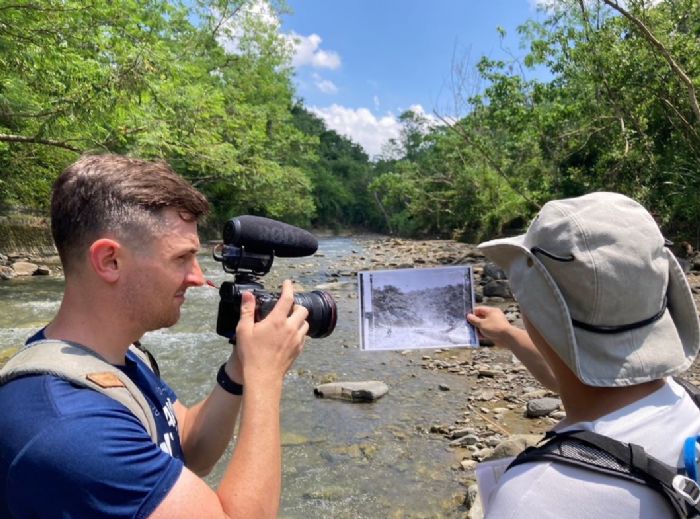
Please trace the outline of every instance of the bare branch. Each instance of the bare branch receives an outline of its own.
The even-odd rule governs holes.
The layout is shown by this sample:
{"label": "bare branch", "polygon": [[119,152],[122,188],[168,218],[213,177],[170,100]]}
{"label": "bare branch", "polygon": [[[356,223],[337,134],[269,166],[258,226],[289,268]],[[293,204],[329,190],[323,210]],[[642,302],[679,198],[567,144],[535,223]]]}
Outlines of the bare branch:
{"label": "bare branch", "polygon": [[[696,142],[700,141],[700,136],[694,127],[689,123],[672,103],[666,98],[661,98],[662,102],[674,113],[683,124],[683,129],[680,129],[690,133]],[[674,120],[671,120],[672,125]]]}
{"label": "bare branch", "polygon": [[63,148],[80,153],[82,150],[65,142],[47,139],[17,135],[0,134],[0,142],[14,142],[45,145]]}
{"label": "bare branch", "polygon": [[457,124],[452,124],[443,117],[438,114],[435,114],[448,128],[464,140],[467,144],[471,145],[504,180],[511,189],[514,192],[522,198],[532,207],[539,210],[540,206],[526,194],[519,190],[511,181],[507,174],[503,169],[493,158],[490,153],[486,150],[482,146],[469,136],[467,132],[462,130]]}
{"label": "bare branch", "polygon": [[386,224],[388,228],[390,236],[394,234],[390,221],[389,215],[387,214],[386,210],[381,202],[378,191],[374,191],[373,194],[374,198],[382,213],[385,219]]}
{"label": "bare branch", "polygon": [[607,5],[617,11],[635,25],[650,45],[660,52],[678,78],[687,88],[690,103],[699,124],[700,122],[700,107],[693,82],[686,73],[671,55],[664,45],[659,41],[640,19],[618,4],[616,0],[601,0]]}

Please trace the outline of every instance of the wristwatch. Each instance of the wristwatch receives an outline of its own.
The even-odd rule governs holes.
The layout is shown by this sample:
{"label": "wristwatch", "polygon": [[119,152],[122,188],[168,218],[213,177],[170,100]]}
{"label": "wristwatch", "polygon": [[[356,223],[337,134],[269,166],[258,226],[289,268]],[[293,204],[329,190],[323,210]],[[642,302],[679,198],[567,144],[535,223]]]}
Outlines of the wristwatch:
{"label": "wristwatch", "polygon": [[236,382],[231,379],[226,372],[225,367],[226,363],[223,363],[218,371],[216,380],[220,387],[229,393],[235,395],[239,396],[243,394],[243,385]]}

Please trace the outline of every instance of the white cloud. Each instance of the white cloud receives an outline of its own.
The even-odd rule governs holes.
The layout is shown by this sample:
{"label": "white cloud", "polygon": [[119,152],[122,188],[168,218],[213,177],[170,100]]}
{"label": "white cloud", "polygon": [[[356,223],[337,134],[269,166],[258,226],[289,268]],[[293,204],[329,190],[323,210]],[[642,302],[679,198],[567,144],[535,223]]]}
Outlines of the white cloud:
{"label": "white cloud", "polygon": [[[369,109],[363,107],[355,109],[334,104],[328,107],[310,107],[309,109],[324,121],[327,127],[349,138],[362,146],[366,153],[372,158],[381,154],[383,146],[391,139],[399,140],[402,124],[395,115],[389,113],[380,117],[375,116]],[[441,119],[428,112],[419,104],[409,106],[410,110],[423,117],[427,123],[426,129],[445,124]],[[451,124],[449,117],[446,122]],[[374,101],[378,102],[376,95]]]}
{"label": "white cloud", "polygon": [[383,145],[391,139],[397,139],[400,134],[401,124],[396,117],[390,114],[377,118],[368,108],[348,108],[334,104],[329,107],[311,107],[310,110],[323,120],[327,127],[349,138],[362,146],[370,157],[379,155]]}
{"label": "white cloud", "polygon": [[378,96],[376,95],[374,96],[373,97],[373,101],[375,110],[378,110],[380,106],[380,101]]}
{"label": "white cloud", "polygon": [[338,89],[332,81],[325,79],[318,74],[312,74],[312,78],[316,87],[323,93],[328,94],[333,94],[337,93]]}
{"label": "white cloud", "polygon": [[308,36],[301,35],[293,32],[285,36],[293,47],[294,54],[292,63],[295,67],[310,66],[314,68],[325,68],[335,70],[341,66],[341,59],[338,53],[331,51],[327,51],[320,48],[322,38],[315,33]]}
{"label": "white cloud", "polygon": [[[228,17],[220,21],[220,29],[217,36],[217,40],[228,53],[235,54],[240,52],[240,43],[244,33],[244,28],[247,23],[257,23],[279,31],[281,24],[279,19],[268,0],[252,0],[245,3],[232,15],[226,15],[217,9],[212,9],[212,14],[217,18]],[[278,34],[286,40],[292,53],[292,65],[296,67],[310,66],[317,69],[338,69],[341,65],[340,55],[334,51],[325,50],[321,48],[322,39],[319,35],[314,33],[306,36],[292,32]]]}
{"label": "white cloud", "polygon": [[418,104],[414,104],[409,107],[409,110],[415,113],[420,116],[426,120],[429,127],[432,127],[444,124],[438,117],[431,113],[426,112],[422,105]]}
{"label": "white cloud", "polygon": [[[240,43],[244,33],[244,27],[246,23],[251,21],[261,23],[275,29],[279,29],[280,25],[279,19],[267,0],[253,0],[242,5],[240,9],[236,11],[234,15],[227,18],[221,24],[221,30],[217,36],[217,40],[222,47],[230,54],[236,54],[240,53]],[[223,17],[223,13],[213,8],[212,13],[217,17]]]}

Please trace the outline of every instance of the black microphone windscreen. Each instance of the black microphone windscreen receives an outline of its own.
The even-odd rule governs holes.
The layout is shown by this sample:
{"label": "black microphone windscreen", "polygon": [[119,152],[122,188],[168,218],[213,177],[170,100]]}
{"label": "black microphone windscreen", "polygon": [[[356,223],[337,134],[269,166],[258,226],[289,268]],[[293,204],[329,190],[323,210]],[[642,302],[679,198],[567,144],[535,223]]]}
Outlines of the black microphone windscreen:
{"label": "black microphone windscreen", "polygon": [[225,226],[223,235],[225,243],[245,248],[252,251],[263,252],[274,252],[275,256],[282,257],[295,257],[306,256],[314,254],[318,247],[318,242],[314,235],[303,229],[273,219],[248,215],[242,215],[228,221]]}

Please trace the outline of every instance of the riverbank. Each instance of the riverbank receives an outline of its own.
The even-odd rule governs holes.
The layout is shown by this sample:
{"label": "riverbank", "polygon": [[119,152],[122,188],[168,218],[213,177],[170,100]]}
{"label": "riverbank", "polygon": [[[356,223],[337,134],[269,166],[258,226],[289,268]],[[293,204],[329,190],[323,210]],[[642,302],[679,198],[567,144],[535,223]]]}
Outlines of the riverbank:
{"label": "riverbank", "polygon": [[[264,285],[274,291],[284,277],[294,278],[301,290],[321,289],[330,291],[339,303],[338,329],[328,339],[312,340],[288,377],[283,405],[285,472],[284,518],[315,517],[324,506],[336,507],[330,515],[338,519],[378,516],[376,510],[392,510],[386,516],[416,519],[465,517],[474,500],[474,471],[478,461],[519,451],[564,417],[557,395],[544,390],[508,351],[487,346],[479,349],[412,350],[372,353],[357,351],[356,275],[358,271],[464,264],[473,265],[476,298],[483,304],[500,306],[516,324],[521,317],[499,270],[490,265],[474,246],[447,240],[416,241],[377,236],[354,236],[350,239],[323,241],[320,251],[313,257],[277,260]],[[189,404],[211,389],[212,366],[219,366],[226,353],[220,338],[212,334],[218,300],[217,291],[204,288],[190,291],[181,323],[172,330],[151,333],[147,345],[156,353],[165,377]],[[43,325],[58,306],[60,298],[60,275],[53,272],[49,277],[14,279],[0,285],[6,301],[30,287],[37,287],[6,308],[3,332],[14,337],[6,343],[14,346],[26,337],[30,329]],[[367,380],[375,378],[387,382],[390,392],[375,404],[352,404],[313,398],[313,387],[325,380]],[[201,259],[206,276],[218,284],[230,277],[209,256]],[[431,498],[412,502],[405,496],[394,494],[412,484]],[[687,275],[697,299],[700,290],[698,273],[693,270]],[[687,376],[697,382],[697,363]],[[217,471],[209,482],[215,487],[219,475]],[[479,517],[478,506],[471,509],[471,517]],[[371,507],[363,499],[372,499]]]}
{"label": "riverbank", "polygon": [[61,265],[51,235],[49,217],[18,211],[0,215],[0,282],[19,277],[38,275],[49,275],[53,273],[60,273]]}
{"label": "riverbank", "polygon": [[[422,352],[419,356],[415,351],[403,351],[408,363],[420,362],[423,369],[444,372],[452,381],[440,386],[440,391],[459,391],[465,394],[464,402],[455,410],[455,420],[451,423],[435,423],[430,429],[429,433],[442,436],[461,461],[450,467],[455,477],[467,490],[462,506],[468,510],[468,517],[476,519],[482,516],[481,508],[475,482],[475,469],[480,461],[515,455],[526,447],[539,441],[545,432],[565,417],[559,396],[541,386],[509,351],[499,348],[483,347],[478,349],[452,349]],[[512,323],[522,327],[519,307],[513,299],[503,272],[492,264],[472,245],[445,240],[418,241],[387,238],[374,242],[369,257],[350,260],[350,266],[357,270],[423,267],[460,264],[472,264],[477,304],[500,307]],[[681,258],[696,304],[700,308],[700,262],[696,254],[689,253],[685,258]],[[700,361],[696,361],[684,376],[693,383],[700,384]]]}

